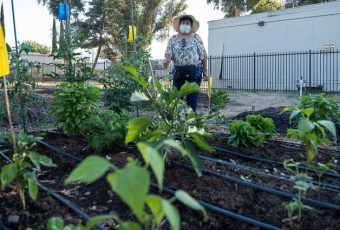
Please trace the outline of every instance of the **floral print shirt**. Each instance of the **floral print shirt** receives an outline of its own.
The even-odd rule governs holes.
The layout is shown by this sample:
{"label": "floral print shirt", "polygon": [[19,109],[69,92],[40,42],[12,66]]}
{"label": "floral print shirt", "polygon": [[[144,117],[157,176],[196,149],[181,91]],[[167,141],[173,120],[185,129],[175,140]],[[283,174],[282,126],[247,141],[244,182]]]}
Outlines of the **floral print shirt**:
{"label": "floral print shirt", "polygon": [[194,65],[198,66],[197,65],[201,63],[201,61],[199,61],[207,58],[207,53],[201,39],[198,34],[193,34],[192,38],[188,40],[184,39],[180,39],[176,36],[178,35],[173,35],[169,40],[167,48],[165,52],[165,56],[170,57],[173,61],[175,66]]}

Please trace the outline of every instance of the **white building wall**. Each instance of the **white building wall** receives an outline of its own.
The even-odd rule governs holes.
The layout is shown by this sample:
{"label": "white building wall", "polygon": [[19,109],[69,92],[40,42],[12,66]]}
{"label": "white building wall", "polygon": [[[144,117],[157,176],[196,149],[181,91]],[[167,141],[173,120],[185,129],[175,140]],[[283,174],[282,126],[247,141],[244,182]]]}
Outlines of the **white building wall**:
{"label": "white building wall", "polygon": [[[222,79],[213,81],[213,87],[218,88],[253,89],[255,87],[260,90],[282,90],[296,90],[296,83],[300,77],[314,85],[324,84],[324,90],[333,92],[336,85],[336,92],[340,87],[340,59],[333,53],[309,54],[309,50],[316,51],[320,50],[323,45],[333,44],[336,49],[340,49],[340,1],[324,3],[288,9],[275,12],[269,12],[233,18],[223,19],[209,22],[209,39],[208,43],[209,53],[211,57],[229,56],[224,63],[220,63],[220,59],[213,59],[210,72],[214,79],[219,78],[222,66]],[[304,51],[306,53],[291,56],[287,55],[278,56],[270,58],[269,53],[291,52]],[[334,69],[325,70],[323,66],[319,66],[321,60]],[[253,58],[254,53],[264,55]],[[261,21],[265,22],[262,27],[257,24]],[[307,63],[311,60],[311,66]],[[234,58],[232,55],[239,56]]]}
{"label": "white building wall", "polygon": [[[324,3],[307,6],[292,8],[275,12],[262,13],[234,18],[223,19],[209,22],[209,39],[208,46],[210,56],[221,56],[223,44],[224,46],[224,55],[259,53],[276,52],[311,50],[319,50],[321,45],[326,44],[335,44],[336,48],[340,48],[340,1],[334,1],[336,2]],[[264,21],[264,26],[258,26],[258,21]]]}

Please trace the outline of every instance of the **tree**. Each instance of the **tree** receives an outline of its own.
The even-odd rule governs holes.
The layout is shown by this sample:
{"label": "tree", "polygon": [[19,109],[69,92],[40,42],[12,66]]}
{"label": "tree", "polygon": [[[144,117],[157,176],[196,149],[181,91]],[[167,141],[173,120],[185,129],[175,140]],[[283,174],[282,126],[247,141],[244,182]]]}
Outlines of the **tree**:
{"label": "tree", "polygon": [[27,46],[28,46],[32,49],[29,51],[42,54],[49,54],[51,51],[50,47],[47,46],[34,41],[25,41],[21,44]]}
{"label": "tree", "polygon": [[53,16],[53,20],[52,35],[52,54],[54,54],[58,51],[57,42],[57,37],[56,22],[55,18]]}
{"label": "tree", "polygon": [[258,13],[271,11],[275,11],[281,9],[282,7],[281,3],[277,0],[261,0],[253,7],[252,12],[253,13]]}
{"label": "tree", "polygon": [[333,0],[328,0],[324,1],[320,0],[287,0],[285,4],[285,8],[290,8],[295,6],[299,6],[306,5],[315,4],[323,2],[328,2]]}
{"label": "tree", "polygon": [[[109,51],[118,49],[120,52],[132,50],[132,44],[127,44],[127,37],[128,25],[132,25],[131,9],[129,0],[94,0],[89,3],[88,11],[85,13],[86,19],[79,22],[77,27],[79,32],[83,33],[87,41],[85,43],[86,48],[95,48],[100,51],[100,47],[104,46],[107,53],[112,53]],[[183,12],[186,8],[185,0],[134,0],[133,5],[134,23],[137,29],[137,40],[136,38],[137,49],[143,50],[145,51],[150,45],[153,38],[163,40],[166,38],[168,26],[169,26],[173,17]]]}
{"label": "tree", "polygon": [[252,9],[252,7],[259,1],[257,0],[207,0],[207,3],[212,3],[216,9],[220,9],[224,12],[226,13],[225,17],[234,17],[235,15],[239,16],[239,12],[246,12]]}
{"label": "tree", "polygon": [[82,0],[37,0],[38,4],[43,4],[41,5],[47,6],[48,9],[50,13],[51,14],[55,16],[57,15],[58,3],[69,3],[71,8],[73,9],[75,8],[79,11],[81,12],[84,11],[84,1]]}
{"label": "tree", "polygon": [[60,25],[59,40],[59,51],[61,52],[65,51],[66,47],[65,32],[64,24],[63,21],[60,21]]}

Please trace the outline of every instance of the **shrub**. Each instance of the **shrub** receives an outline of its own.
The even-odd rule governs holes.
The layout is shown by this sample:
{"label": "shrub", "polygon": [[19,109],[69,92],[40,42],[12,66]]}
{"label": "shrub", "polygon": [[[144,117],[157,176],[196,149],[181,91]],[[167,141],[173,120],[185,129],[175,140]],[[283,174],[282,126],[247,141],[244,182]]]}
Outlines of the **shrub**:
{"label": "shrub", "polygon": [[57,126],[62,127],[65,133],[69,135],[76,135],[80,134],[80,129],[82,124],[91,116],[98,113],[99,109],[99,101],[101,97],[101,92],[99,88],[95,86],[79,83],[61,83],[55,93],[51,108],[51,114],[55,117],[56,121],[55,122]]}
{"label": "shrub", "polygon": [[340,120],[340,107],[337,101],[336,100],[325,96],[325,94],[320,94],[316,95],[308,94],[310,95],[306,95],[301,98],[297,107],[301,110],[308,108],[314,108],[313,114],[308,118],[312,121],[325,120],[331,120],[335,121]]}
{"label": "shrub", "polygon": [[246,117],[246,121],[257,130],[263,133],[264,133],[265,137],[267,140],[271,138],[276,132],[276,127],[272,119],[270,118],[265,118],[261,115],[260,114],[256,115],[249,115]]}
{"label": "shrub", "polygon": [[257,147],[262,145],[265,139],[265,135],[261,132],[257,130],[247,122],[239,120],[235,120],[230,124],[229,129],[231,135],[229,139],[228,143],[234,146],[239,146],[250,147],[255,146]]}
{"label": "shrub", "polygon": [[126,111],[123,111],[119,114],[112,111],[104,111],[106,112],[101,112],[98,116],[96,115],[90,117],[87,121],[83,123],[81,129],[83,133],[87,136],[88,142],[88,147],[93,148],[97,152],[103,151],[103,148],[109,147],[113,145],[113,143],[120,144],[124,144],[125,137],[127,132],[127,125],[130,118],[130,114]]}

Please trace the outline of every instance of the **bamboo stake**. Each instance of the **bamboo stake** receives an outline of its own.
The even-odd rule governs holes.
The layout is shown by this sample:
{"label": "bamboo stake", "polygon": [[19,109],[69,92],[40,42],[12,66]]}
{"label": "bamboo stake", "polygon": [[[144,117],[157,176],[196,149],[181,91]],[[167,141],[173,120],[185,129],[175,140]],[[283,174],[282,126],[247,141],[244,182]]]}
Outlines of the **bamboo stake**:
{"label": "bamboo stake", "polygon": [[7,87],[6,76],[3,76],[4,87],[4,91],[5,101],[6,105],[7,117],[9,124],[9,128],[10,136],[12,140],[13,146],[14,154],[18,152],[17,151],[16,140],[14,131],[11,118],[11,114],[9,101],[8,96],[8,91]]}

